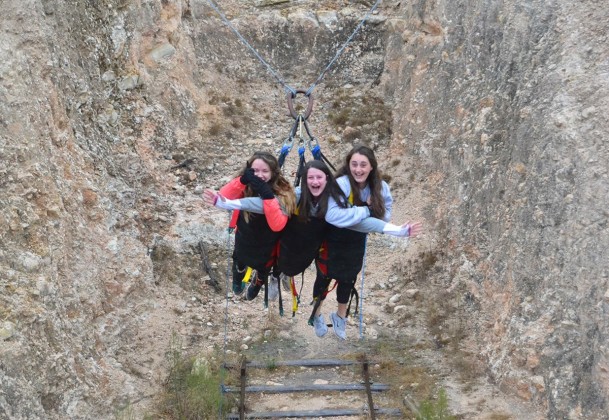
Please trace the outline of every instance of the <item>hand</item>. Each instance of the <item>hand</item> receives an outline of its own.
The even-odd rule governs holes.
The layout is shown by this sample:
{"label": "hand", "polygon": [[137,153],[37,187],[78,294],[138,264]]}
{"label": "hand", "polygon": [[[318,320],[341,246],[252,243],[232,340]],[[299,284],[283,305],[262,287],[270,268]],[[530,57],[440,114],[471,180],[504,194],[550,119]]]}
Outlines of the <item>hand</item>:
{"label": "hand", "polygon": [[421,223],[419,222],[418,222],[409,223],[410,228],[409,237],[413,237],[417,236],[422,233],[423,233],[423,228]]}
{"label": "hand", "polygon": [[383,229],[383,233],[399,237],[413,237],[418,235],[422,232],[422,228],[421,223],[418,222],[412,223],[409,222],[402,225],[395,225],[388,222]]}
{"label": "hand", "polygon": [[203,194],[203,199],[206,204],[210,206],[215,206],[216,203],[220,195],[213,190],[209,189],[206,189]]}
{"label": "hand", "polygon": [[229,200],[220,194],[215,192],[216,191],[208,189],[204,191],[203,196],[204,201],[207,205],[214,206],[221,209],[228,210],[241,210],[241,204],[240,200]]}
{"label": "hand", "polygon": [[263,199],[271,199],[275,197],[274,193],[272,189],[269,184],[260,178],[254,176],[255,180],[250,181],[249,185],[255,193],[259,195]]}
{"label": "hand", "polygon": [[240,182],[244,185],[248,185],[253,181],[260,178],[256,176],[253,168],[247,168],[241,176],[240,178]]}

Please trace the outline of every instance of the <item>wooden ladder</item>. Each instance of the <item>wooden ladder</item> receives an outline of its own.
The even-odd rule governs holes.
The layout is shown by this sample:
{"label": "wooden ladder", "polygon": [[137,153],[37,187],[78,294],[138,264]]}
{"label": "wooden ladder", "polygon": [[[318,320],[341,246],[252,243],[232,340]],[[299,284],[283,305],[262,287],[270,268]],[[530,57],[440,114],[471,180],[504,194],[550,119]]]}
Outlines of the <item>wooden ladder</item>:
{"label": "wooden ladder", "polygon": [[[242,420],[246,419],[322,417],[332,417],[366,415],[371,419],[375,420],[377,414],[401,417],[402,413],[399,409],[383,408],[374,407],[372,393],[385,391],[389,389],[389,385],[371,383],[369,373],[369,362],[365,357],[363,361],[357,361],[330,359],[313,359],[280,361],[273,363],[273,367],[287,366],[292,367],[313,367],[332,368],[341,366],[362,365],[362,383],[289,385],[273,385],[247,386],[247,368],[269,368],[269,364],[252,361],[248,362],[243,357],[240,369],[240,387],[225,387],[225,392],[239,393],[239,414],[228,414],[227,419],[237,419]],[[345,408],[293,411],[245,412],[245,401],[246,393],[257,393],[262,392],[270,394],[281,393],[313,392],[333,391],[365,391],[367,396],[367,407],[360,409],[343,409]]]}

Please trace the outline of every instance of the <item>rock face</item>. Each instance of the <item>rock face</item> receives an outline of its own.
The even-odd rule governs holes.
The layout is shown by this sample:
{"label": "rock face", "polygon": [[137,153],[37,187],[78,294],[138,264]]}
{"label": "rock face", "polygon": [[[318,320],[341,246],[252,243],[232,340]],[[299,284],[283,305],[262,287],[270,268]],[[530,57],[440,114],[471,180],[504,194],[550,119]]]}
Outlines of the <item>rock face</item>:
{"label": "rock face", "polygon": [[605,414],[608,386],[606,301],[607,281],[607,196],[607,143],[599,139],[605,138],[609,124],[598,110],[606,108],[609,84],[606,40],[609,13],[595,2],[571,6],[556,2],[490,2],[421,2],[406,6],[403,22],[388,39],[386,85],[396,92],[394,139],[395,152],[415,155],[420,161],[421,176],[438,181],[431,187],[429,212],[452,259],[448,269],[454,288],[461,281],[478,342],[494,380],[524,396],[547,406],[549,418],[594,417]]}
{"label": "rock face", "polygon": [[[238,169],[243,157],[256,148],[276,148],[287,134],[284,97],[277,82],[308,89],[368,9],[371,2],[278,2],[226,1],[221,5],[227,18],[278,72],[275,77],[239,41],[204,0],[112,0],[92,2],[31,0],[0,4],[0,328],[0,418],[111,418],[116,406],[143,398],[151,389],[147,364],[132,358],[141,346],[132,339],[160,296],[174,286],[195,293],[213,293],[218,283],[202,274],[200,243],[222,244],[222,236],[200,204],[201,187],[218,182]],[[442,279],[452,294],[462,297],[470,325],[472,345],[477,347],[492,379],[507,391],[545,407],[549,418],[600,418],[607,416],[609,307],[608,163],[609,51],[609,10],[600,2],[553,2],[514,0],[384,2],[321,82],[317,108],[310,122],[337,160],[357,139],[369,141],[404,176],[391,187],[398,192],[411,185],[428,191],[426,222],[436,240],[433,252],[444,252]]]}

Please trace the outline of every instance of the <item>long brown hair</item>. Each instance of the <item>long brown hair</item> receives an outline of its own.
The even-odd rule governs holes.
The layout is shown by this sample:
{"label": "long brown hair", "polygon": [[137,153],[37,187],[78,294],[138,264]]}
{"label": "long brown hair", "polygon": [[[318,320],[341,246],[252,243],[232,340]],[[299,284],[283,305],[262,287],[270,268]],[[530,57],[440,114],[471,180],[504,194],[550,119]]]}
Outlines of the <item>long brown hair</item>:
{"label": "long brown hair", "polygon": [[[281,171],[277,158],[270,153],[263,151],[256,151],[246,162],[245,167],[240,171],[238,176],[242,176],[246,169],[250,168],[253,162],[257,159],[264,161],[269,167],[271,171],[271,177],[268,182],[287,215],[291,215],[294,211],[296,207],[296,200],[294,191],[290,182],[286,180]],[[248,185],[245,192],[245,196],[248,197],[257,196]],[[248,215],[247,213],[243,215],[248,221]]]}
{"label": "long brown hair", "polygon": [[348,177],[355,205],[366,205],[361,201],[359,193],[360,189],[352,175],[350,169],[350,162],[354,154],[359,154],[365,156],[370,162],[372,169],[366,181],[370,189],[370,200],[371,202],[369,206],[372,217],[383,218],[386,210],[385,203],[382,193],[382,178],[374,152],[370,147],[363,145],[356,145],[346,156],[342,167],[337,172],[336,176],[348,175]]}

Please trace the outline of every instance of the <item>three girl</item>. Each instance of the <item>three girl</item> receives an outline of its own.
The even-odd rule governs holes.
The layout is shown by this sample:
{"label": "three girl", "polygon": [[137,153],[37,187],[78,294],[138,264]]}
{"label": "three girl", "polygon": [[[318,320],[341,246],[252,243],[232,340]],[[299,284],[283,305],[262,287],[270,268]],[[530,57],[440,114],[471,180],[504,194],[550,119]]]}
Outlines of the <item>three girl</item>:
{"label": "three girl", "polygon": [[[253,193],[242,199],[234,200],[239,194],[226,195],[229,190],[225,187],[218,194],[211,190],[205,190],[204,197],[206,203],[230,210],[247,210],[248,214],[263,213],[267,219],[279,219],[284,226],[278,244],[278,255],[268,254],[268,247],[263,251],[274,258],[280,271],[290,277],[304,271],[315,259],[318,273],[314,288],[314,298],[320,302],[325,298],[326,290],[332,277],[338,281],[337,298],[339,306],[337,312],[331,315],[335,333],[342,339],[346,338],[344,321],[348,301],[357,275],[361,269],[367,232],[378,232],[399,236],[413,236],[419,233],[421,224],[407,224],[400,226],[389,223],[392,200],[388,185],[381,180],[374,154],[371,149],[359,145],[347,155],[345,168],[341,168],[339,182],[335,180],[327,166],[321,161],[310,161],[304,167],[302,178],[306,183],[306,188],[296,188],[296,200],[299,204],[291,218],[284,220],[288,208],[277,215],[274,208],[261,194],[259,199]],[[320,310],[320,305],[314,317],[315,333],[321,338],[328,330]],[[245,262],[238,251],[236,238],[234,261]],[[233,290],[236,283],[235,276],[243,266],[238,264],[233,271]],[[264,273],[267,277],[271,266],[265,265]],[[369,217],[370,215],[379,216],[385,220]],[[258,285],[257,292],[251,294],[253,299],[260,289]],[[253,246],[259,246],[258,240]]]}

